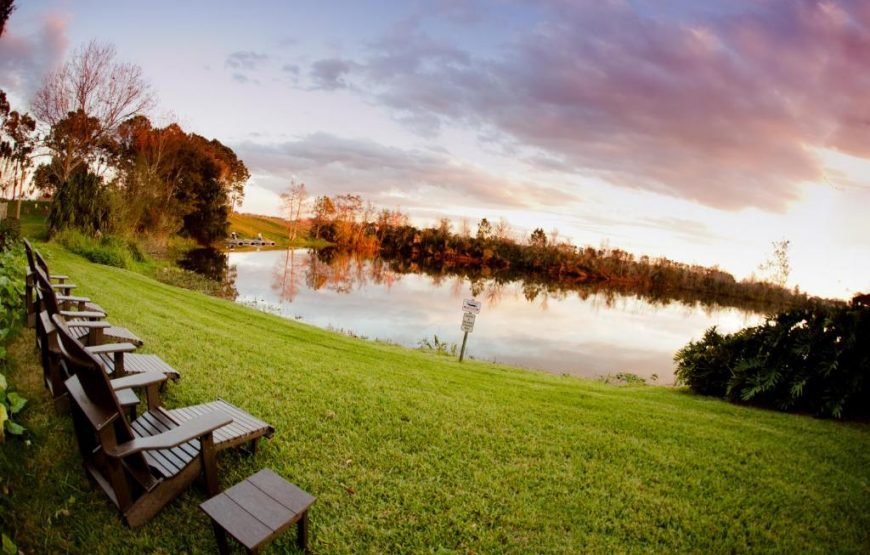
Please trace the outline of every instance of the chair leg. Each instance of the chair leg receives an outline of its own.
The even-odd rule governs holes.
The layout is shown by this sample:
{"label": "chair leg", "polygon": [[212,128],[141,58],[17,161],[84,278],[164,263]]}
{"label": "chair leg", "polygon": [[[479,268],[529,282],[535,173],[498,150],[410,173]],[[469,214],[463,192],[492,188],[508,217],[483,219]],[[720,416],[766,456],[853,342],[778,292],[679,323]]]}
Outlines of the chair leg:
{"label": "chair leg", "polygon": [[222,527],[218,524],[212,520],[212,523],[218,548],[218,552],[222,555],[229,555],[229,548],[226,533]]}
{"label": "chair leg", "polygon": [[219,479],[217,473],[216,454],[213,437],[211,432],[201,438],[200,437],[201,455],[203,459],[203,470],[207,492],[210,497],[217,495],[220,491]]}
{"label": "chair leg", "polygon": [[302,517],[298,522],[297,527],[297,547],[305,553],[309,553],[308,546],[308,534],[309,530],[308,511],[306,510]]}

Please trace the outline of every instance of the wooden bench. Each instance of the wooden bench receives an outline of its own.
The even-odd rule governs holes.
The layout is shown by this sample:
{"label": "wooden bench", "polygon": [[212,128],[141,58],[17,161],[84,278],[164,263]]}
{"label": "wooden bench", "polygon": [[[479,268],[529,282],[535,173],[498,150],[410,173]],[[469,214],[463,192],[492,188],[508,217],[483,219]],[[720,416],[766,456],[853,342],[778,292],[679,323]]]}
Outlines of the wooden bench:
{"label": "wooden bench", "polygon": [[270,469],[264,469],[199,505],[212,520],[220,554],[230,553],[226,536],[227,532],[251,553],[257,553],[292,525],[297,522],[297,546],[308,553],[308,511],[316,498],[285,480]]}

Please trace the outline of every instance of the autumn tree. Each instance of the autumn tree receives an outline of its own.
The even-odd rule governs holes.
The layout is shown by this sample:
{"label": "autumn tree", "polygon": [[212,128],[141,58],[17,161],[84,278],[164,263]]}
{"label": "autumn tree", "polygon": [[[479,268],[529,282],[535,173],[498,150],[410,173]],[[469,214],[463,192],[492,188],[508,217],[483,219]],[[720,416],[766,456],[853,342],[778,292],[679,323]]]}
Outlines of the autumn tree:
{"label": "autumn tree", "polygon": [[349,246],[354,244],[357,236],[357,221],[361,214],[363,207],[363,201],[360,195],[350,194],[343,194],[335,197],[334,201],[336,213],[334,223],[335,227],[333,239],[336,243]]}
{"label": "autumn tree", "polygon": [[322,238],[324,233],[331,225],[335,216],[336,210],[335,205],[330,197],[324,195],[316,198],[313,207],[312,229],[315,238]]}
{"label": "autumn tree", "polygon": [[239,159],[233,150],[216,139],[209,140],[193,133],[190,139],[196,142],[199,148],[213,159],[218,169],[218,180],[224,189],[229,201],[228,207],[230,212],[244,200],[244,187],[250,177],[249,171],[243,161]]}
{"label": "autumn tree", "polygon": [[[52,128],[55,141],[46,145],[58,161],[52,168],[60,182],[66,182],[78,165],[91,163],[93,154],[102,142],[113,135],[122,122],[134,116],[147,112],[154,104],[154,96],[138,65],[117,61],[114,46],[93,41],[75,51],[72,58],[48,75],[32,100],[32,109],[37,119]],[[64,131],[73,132],[69,137],[61,138],[57,135]],[[59,126],[63,121],[71,119],[67,124]],[[65,148],[56,149],[59,144]]]}
{"label": "autumn tree", "polygon": [[547,236],[542,228],[536,228],[531,234],[529,240],[529,245],[536,249],[542,249],[546,248],[547,244]]}
{"label": "autumn tree", "polygon": [[119,125],[117,155],[114,163],[118,173],[117,188],[122,201],[117,204],[115,215],[122,228],[163,238],[180,231],[185,209],[176,200],[177,193],[184,184],[184,174],[181,155],[189,137],[176,123],[160,128],[154,128],[147,117],[137,116]]}
{"label": "autumn tree", "polygon": [[304,183],[296,183],[294,179],[289,187],[281,196],[282,202],[289,221],[288,232],[289,239],[292,241],[296,239],[299,225],[302,213],[302,208],[307,198],[308,194]]}
{"label": "autumn tree", "polygon": [[491,225],[487,218],[482,218],[478,225],[477,233],[476,237],[478,241],[486,241],[490,240],[493,236],[493,230]]}
{"label": "autumn tree", "polygon": [[0,0],[0,36],[2,36],[5,29],[5,24],[12,12],[15,8],[14,4],[14,0]]}
{"label": "autumn tree", "polygon": [[176,176],[180,182],[173,196],[180,204],[183,215],[182,233],[194,239],[201,244],[207,245],[227,236],[229,209],[229,198],[227,190],[221,180],[221,167],[208,151],[203,149],[201,141],[193,140],[182,144],[178,154],[178,163]]}

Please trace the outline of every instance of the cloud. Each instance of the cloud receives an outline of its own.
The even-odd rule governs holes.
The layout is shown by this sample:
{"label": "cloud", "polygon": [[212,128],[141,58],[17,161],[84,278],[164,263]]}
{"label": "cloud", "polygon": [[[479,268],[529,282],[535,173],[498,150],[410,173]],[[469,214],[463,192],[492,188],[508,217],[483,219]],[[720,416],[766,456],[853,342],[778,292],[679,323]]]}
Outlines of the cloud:
{"label": "cloud", "polygon": [[312,83],[312,88],[316,89],[331,90],[347,88],[351,85],[345,79],[354,67],[353,63],[346,60],[335,58],[329,58],[316,61],[312,65],[310,69],[310,76]]}
{"label": "cloud", "polygon": [[[49,14],[43,18],[37,31],[28,35],[17,33],[15,15],[14,11],[0,40],[0,81],[6,91],[24,100],[29,99],[40,86],[45,75],[61,63],[68,44],[66,19],[58,14]],[[26,107],[13,106],[19,109]]]}
{"label": "cloud", "polygon": [[269,55],[252,51],[237,51],[228,55],[225,61],[225,67],[237,70],[244,70],[251,71],[257,69],[269,59]]}
{"label": "cloud", "polygon": [[488,135],[502,136],[504,143],[544,155],[528,157],[531,164],[601,178],[617,185],[654,191],[725,209],[752,207],[779,211],[800,194],[800,182],[822,180],[823,169],[812,148],[832,148],[853,156],[870,158],[870,71],[870,4],[858,1],[777,0],[745,6],[742,11],[702,12],[668,18],[642,13],[626,2],[541,1],[544,17],[504,45],[495,55],[475,57],[451,44],[433,39],[420,24],[404,22],[374,44],[361,59],[334,65],[335,59],[315,62],[324,89],[346,87],[352,76],[357,89],[394,112],[397,118],[422,134],[436,133],[443,124],[475,128]]}
{"label": "cloud", "polygon": [[267,54],[250,51],[237,51],[228,55],[224,63],[224,67],[230,71],[232,80],[242,84],[252,83],[259,84],[259,80],[255,79],[252,74],[261,68],[270,58]]}
{"label": "cloud", "polygon": [[502,179],[471,165],[460,162],[440,151],[389,147],[370,140],[347,139],[324,133],[316,133],[297,140],[275,145],[264,145],[249,143],[233,146],[254,174],[264,176],[273,185],[263,185],[280,194],[291,178],[306,182],[315,194],[359,193],[379,206],[430,207],[434,204],[445,207],[466,203],[496,207],[562,206],[580,200],[573,195],[535,183]]}

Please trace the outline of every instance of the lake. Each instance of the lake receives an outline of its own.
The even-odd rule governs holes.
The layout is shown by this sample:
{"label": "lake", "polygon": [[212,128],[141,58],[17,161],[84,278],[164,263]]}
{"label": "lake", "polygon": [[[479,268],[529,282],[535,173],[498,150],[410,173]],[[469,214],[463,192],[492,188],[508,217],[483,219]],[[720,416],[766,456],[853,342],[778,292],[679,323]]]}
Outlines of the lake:
{"label": "lake", "polygon": [[383,340],[414,348],[424,341],[461,345],[462,299],[475,297],[484,303],[469,339],[466,356],[555,373],[587,377],[602,377],[628,371],[664,385],[673,383],[673,354],[690,340],[698,338],[712,325],[727,333],[762,321],[761,315],[734,308],[701,306],[697,303],[650,301],[635,295],[603,290],[547,291],[517,282],[501,283],[491,280],[396,272],[385,261],[342,254],[318,255],[303,249],[286,251],[274,250],[227,253],[228,275],[235,281],[236,301],[313,325],[371,339]]}

